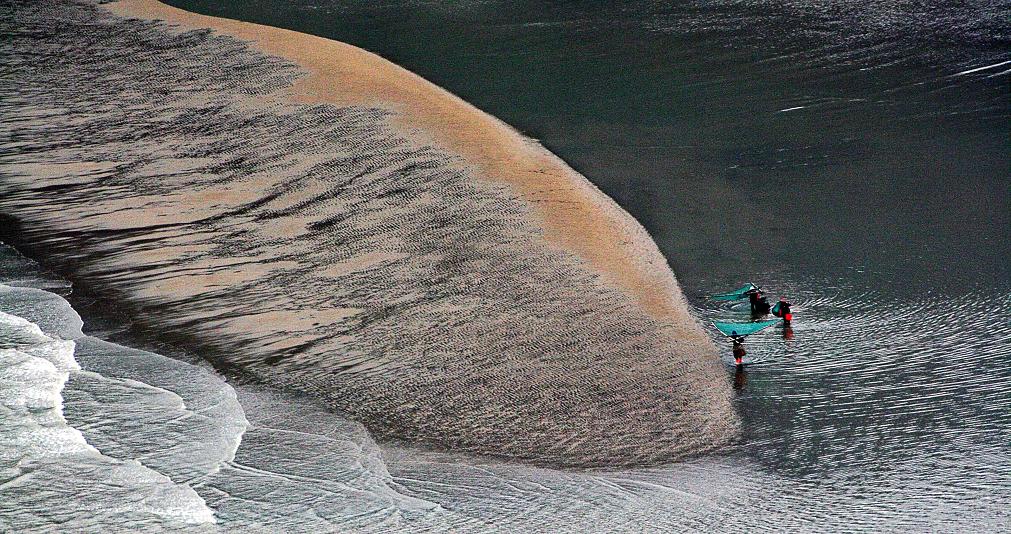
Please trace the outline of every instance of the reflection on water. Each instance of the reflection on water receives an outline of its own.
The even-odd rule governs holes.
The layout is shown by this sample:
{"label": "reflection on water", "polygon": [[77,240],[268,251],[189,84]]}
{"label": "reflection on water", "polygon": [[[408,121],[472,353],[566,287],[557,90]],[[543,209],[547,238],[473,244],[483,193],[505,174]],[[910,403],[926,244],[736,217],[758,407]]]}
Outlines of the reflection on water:
{"label": "reflection on water", "polygon": [[[795,281],[779,281],[767,285],[785,289],[793,298],[795,319],[790,331],[781,327],[748,337],[748,354],[763,363],[733,374],[746,435],[739,444],[739,453],[780,474],[848,490],[875,493],[903,484],[928,485],[932,495],[957,498],[989,487],[974,498],[989,499],[983,492],[1006,496],[1010,481],[1007,460],[1011,448],[1006,438],[1011,427],[1011,364],[1005,356],[1011,339],[1011,288],[952,296],[927,290],[919,300],[897,299],[879,291],[810,280],[804,286]],[[706,318],[725,320],[747,316],[739,304],[718,308],[701,301]],[[968,480],[979,481],[982,486],[966,486]],[[961,464],[967,455],[974,461]],[[723,355],[729,361],[729,348]]]}
{"label": "reflection on water", "polygon": [[747,383],[747,374],[743,365],[737,365],[734,374],[734,389],[738,391],[743,391]]}

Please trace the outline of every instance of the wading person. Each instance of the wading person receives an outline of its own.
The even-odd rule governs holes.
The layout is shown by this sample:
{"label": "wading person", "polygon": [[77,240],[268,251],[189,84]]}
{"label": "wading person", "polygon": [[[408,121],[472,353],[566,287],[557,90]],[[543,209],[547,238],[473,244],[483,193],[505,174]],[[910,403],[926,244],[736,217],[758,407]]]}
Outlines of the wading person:
{"label": "wading person", "polygon": [[786,299],[781,297],[776,305],[772,310],[773,315],[783,318],[785,326],[789,327],[792,321],[791,304]]}
{"label": "wading person", "polygon": [[732,352],[735,360],[735,364],[739,366],[743,366],[743,357],[747,354],[743,344],[744,342],[744,337],[739,335],[734,331],[731,335],[733,346]]}
{"label": "wading person", "polygon": [[748,292],[752,315],[767,315],[770,311],[771,307],[766,296],[758,289],[754,289]]}

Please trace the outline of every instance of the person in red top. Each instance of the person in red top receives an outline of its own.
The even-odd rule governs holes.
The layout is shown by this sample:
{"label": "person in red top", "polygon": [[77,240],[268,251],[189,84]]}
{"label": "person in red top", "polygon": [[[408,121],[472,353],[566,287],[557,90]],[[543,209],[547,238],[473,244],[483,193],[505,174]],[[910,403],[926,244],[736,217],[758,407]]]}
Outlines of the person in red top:
{"label": "person in red top", "polygon": [[743,344],[744,342],[744,337],[737,334],[734,330],[731,334],[731,338],[733,342],[733,355],[735,360],[735,364],[739,366],[743,365],[743,357],[747,354]]}
{"label": "person in red top", "polygon": [[783,318],[785,326],[789,327],[793,318],[791,310],[791,303],[786,300],[785,297],[781,297],[778,303],[773,309],[773,313],[775,316]]}

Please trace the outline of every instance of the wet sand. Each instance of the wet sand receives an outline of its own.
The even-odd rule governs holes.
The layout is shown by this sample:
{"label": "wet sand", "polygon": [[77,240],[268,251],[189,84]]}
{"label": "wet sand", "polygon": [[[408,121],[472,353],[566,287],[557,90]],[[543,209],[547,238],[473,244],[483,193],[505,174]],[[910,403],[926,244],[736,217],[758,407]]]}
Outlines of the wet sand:
{"label": "wet sand", "polygon": [[14,74],[2,83],[4,149],[0,162],[0,212],[18,219],[6,236],[101,300],[129,314],[139,332],[167,339],[268,382],[314,393],[383,437],[552,465],[587,466],[665,462],[719,445],[734,436],[738,422],[730,406],[730,385],[712,345],[691,314],[665,260],[639,224],[561,160],[501,122],[400,67],[352,46],[300,33],[187,13],[156,2],[131,0],[101,7],[43,2],[15,4],[11,42],[1,46]]}
{"label": "wet sand", "polygon": [[129,17],[165,21],[180,28],[193,29],[207,28],[242,40],[266,54],[289,60],[309,72],[286,92],[298,102],[374,106],[393,111],[392,123],[404,134],[420,144],[430,144],[461,156],[485,178],[514,185],[521,198],[532,205],[542,221],[546,238],[581,257],[635,297],[647,312],[676,326],[690,321],[682,295],[664,258],[643,228],[614,202],[556,156],[498,120],[430,82],[374,54],[348,44],[288,30],[190,13],[154,0],[124,0],[107,6],[112,12]]}

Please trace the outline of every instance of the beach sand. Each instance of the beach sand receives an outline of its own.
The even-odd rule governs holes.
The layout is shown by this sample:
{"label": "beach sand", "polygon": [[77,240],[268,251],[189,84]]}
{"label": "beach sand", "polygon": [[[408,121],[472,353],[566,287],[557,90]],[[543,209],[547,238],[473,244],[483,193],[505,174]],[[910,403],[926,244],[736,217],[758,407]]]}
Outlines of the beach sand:
{"label": "beach sand", "polygon": [[363,105],[393,110],[391,121],[400,132],[422,144],[431,144],[462,157],[468,165],[476,167],[483,178],[511,184],[522,199],[531,204],[542,221],[546,239],[578,255],[634,297],[652,316],[676,326],[690,321],[685,302],[664,257],[644,229],[626,212],[558,157],[499,120],[411,72],[372,53],[344,43],[284,29],[190,13],[154,0],[123,0],[107,6],[112,12],[125,16],[164,21],[187,29],[211,28],[220,33],[241,39],[268,55],[285,58],[309,72],[287,91],[294,100],[310,104]]}
{"label": "beach sand", "polygon": [[735,435],[738,423],[730,404],[730,386],[714,347],[693,317],[665,260],[642,226],[593,185],[544,148],[457,97],[372,53],[331,40],[264,26],[197,15],[150,0],[127,0],[103,6],[44,2],[16,4],[14,38],[1,48],[14,73],[2,85],[5,139],[0,165],[0,211],[18,220],[5,236],[97,297],[128,313],[138,333],[178,344],[262,380],[316,394],[383,437],[552,465],[589,466],[664,462],[719,445]]}

